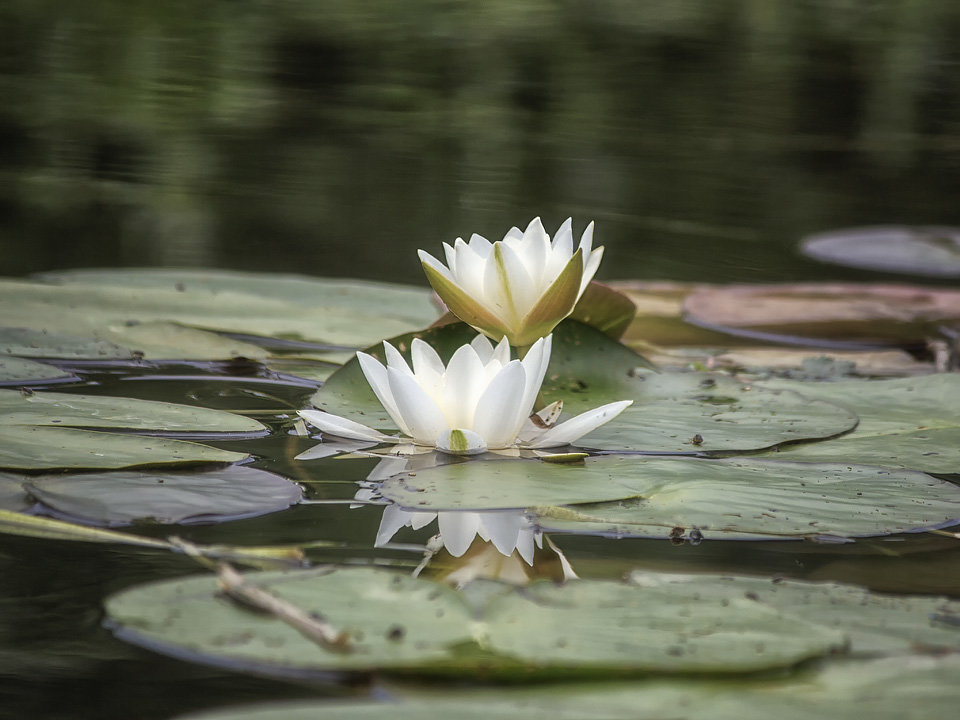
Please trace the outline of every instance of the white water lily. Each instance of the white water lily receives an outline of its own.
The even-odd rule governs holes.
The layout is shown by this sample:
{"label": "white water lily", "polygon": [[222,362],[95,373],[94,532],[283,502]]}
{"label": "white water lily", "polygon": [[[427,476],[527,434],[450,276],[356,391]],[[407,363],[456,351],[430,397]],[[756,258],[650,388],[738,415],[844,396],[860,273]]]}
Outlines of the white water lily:
{"label": "white water lily", "polygon": [[562,224],[551,242],[539,218],[534,218],[523,232],[514,226],[501,240],[493,243],[474,233],[468,243],[459,237],[452,247],[444,242],[447,266],[422,249],[418,253],[429,282],[447,306],[457,317],[495,340],[506,337],[511,345],[524,348],[551,332],[558,323],[570,314],[597,270],[603,254],[603,247],[592,249],[594,223],[588,224],[575,251],[573,246],[572,223],[569,218]]}
{"label": "white water lily", "polygon": [[523,360],[511,360],[509,344],[505,337],[495,348],[484,335],[478,335],[472,342],[457,349],[446,366],[432,347],[417,338],[411,344],[412,369],[397,349],[385,341],[386,367],[366,353],[357,353],[362,371],[382,405],[402,433],[401,437],[387,435],[360,423],[318,410],[301,410],[298,415],[324,433],[343,440],[370,443],[411,442],[453,454],[466,455],[518,447],[536,449],[566,445],[615,417],[633,401],[614,402],[583,413],[563,423],[555,424],[561,406],[556,402],[531,419],[531,414],[550,359],[552,336],[541,338],[531,346]]}

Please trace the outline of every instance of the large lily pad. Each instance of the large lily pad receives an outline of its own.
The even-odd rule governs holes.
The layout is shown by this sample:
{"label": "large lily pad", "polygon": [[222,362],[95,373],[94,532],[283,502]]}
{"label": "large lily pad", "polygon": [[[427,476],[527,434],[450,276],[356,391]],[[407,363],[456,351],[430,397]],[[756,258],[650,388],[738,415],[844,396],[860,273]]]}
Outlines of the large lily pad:
{"label": "large lily pad", "polygon": [[[656,373],[647,369],[645,359],[599,332],[576,321],[566,320],[555,329],[550,365],[541,391],[545,403],[563,399],[566,412],[575,413],[615,400],[633,399],[637,401],[620,416],[576,444],[595,449],[694,454],[757,450],[788,442],[831,437],[851,430],[858,420],[852,412],[823,401],[810,402],[798,394],[751,391],[749,386],[721,375],[689,373]],[[310,400],[317,407],[382,430],[392,430],[392,422],[375,397],[355,359],[333,374]],[[463,324],[452,324],[417,334],[447,356],[477,333]],[[413,335],[395,339],[396,347],[408,351]],[[368,351],[382,359],[382,348],[376,346]]]}
{"label": "large lily pad", "polygon": [[733,334],[787,343],[801,343],[834,349],[924,343],[928,337],[937,335],[940,324],[960,322],[960,291],[902,285],[810,283],[793,285],[739,285],[703,288],[687,296],[684,302],[686,317],[694,323]]}
{"label": "large lily pad", "polygon": [[666,718],[709,718],[713,720],[808,720],[817,716],[841,720],[901,720],[908,718],[951,716],[960,700],[960,686],[955,682],[960,669],[960,658],[951,655],[944,657],[903,657],[826,663],[817,671],[786,677],[725,683],[712,679],[652,679],[630,682],[577,684],[568,682],[531,687],[421,693],[382,701],[346,700],[304,700],[216,710],[180,716],[176,720],[314,720],[319,717],[334,717],[347,720],[422,720],[426,718],[457,718],[461,720],[521,720],[529,718],[550,718],[554,720],[578,720],[601,717],[605,720],[662,720]]}
{"label": "large lily pad", "polygon": [[24,385],[32,385],[77,380],[76,376],[50,365],[16,357],[0,357],[0,385],[9,385],[13,384]]}
{"label": "large lily pad", "polygon": [[939,277],[960,277],[960,228],[942,227],[876,226],[832,231],[811,236],[803,240],[801,247],[803,253],[820,261],[873,270]]}
{"label": "large lily pad", "polygon": [[23,489],[22,484],[25,478],[19,475],[15,475],[10,473],[0,472],[0,509],[10,511],[14,511],[18,512],[26,509],[31,504],[29,498]]}
{"label": "large lily pad", "polygon": [[216,359],[238,356],[263,357],[267,353],[252,343],[218,336],[210,331],[269,336],[356,347],[366,346],[380,338],[426,326],[440,314],[427,289],[381,283],[233,272],[176,270],[88,270],[44,275],[42,282],[8,280],[0,282],[0,314],[8,327],[28,328],[53,335],[64,334],[137,350],[154,359],[193,358]]}
{"label": "large lily pad", "polygon": [[282,510],[300,501],[303,493],[296,484],[278,475],[254,468],[232,465],[221,469],[192,473],[150,472],[146,471],[47,476],[24,481],[23,488],[57,514],[98,526],[119,526],[147,520],[163,524],[216,522],[254,516]]}
{"label": "large lily pad", "polygon": [[537,585],[524,592],[514,588],[473,583],[463,594],[428,580],[367,568],[341,568],[282,574],[250,574],[247,578],[308,613],[321,616],[335,628],[349,635],[351,646],[346,652],[326,649],[279,620],[241,608],[218,596],[216,579],[206,577],[151,584],[124,591],[107,601],[107,614],[121,638],[182,657],[244,669],[302,676],[329,670],[395,670],[450,673],[527,674],[639,672],[742,672],[794,664],[800,660],[838,650],[846,643],[842,632],[805,621],[744,597],[713,599],[601,581],[580,581],[567,586]]}
{"label": "large lily pad", "polygon": [[267,428],[256,420],[232,413],[204,408],[162,402],[118,397],[45,392],[24,393],[14,390],[0,390],[0,425],[23,425],[135,430],[185,434],[210,433],[225,433],[258,436],[266,434]]}
{"label": "large lily pad", "polygon": [[810,397],[827,399],[855,410],[861,420],[854,432],[826,443],[782,448],[776,457],[787,460],[806,462],[842,462],[874,464],[895,468],[906,468],[936,473],[960,473],[960,374],[938,374],[927,376],[876,381],[853,380],[820,383],[779,380],[764,381],[763,386],[780,389],[795,389]]}
{"label": "large lily pad", "polygon": [[[565,320],[554,329],[551,361],[543,387],[543,394],[549,401],[562,397],[567,408],[574,411],[607,401],[602,398],[624,399],[623,388],[629,387],[630,376],[637,367],[649,367],[649,363],[641,356],[608,337],[598,330],[573,320]],[[314,405],[328,412],[350,418],[381,430],[392,429],[392,423],[367,383],[355,357],[330,376],[310,400]],[[446,363],[456,349],[476,337],[477,332],[466,324],[457,322],[390,339],[391,343],[409,358],[410,344],[414,338],[420,338],[435,348]],[[380,343],[365,350],[383,363],[385,357]]]}
{"label": "large lily pad", "polygon": [[[636,401],[615,419],[574,443],[578,447],[615,451],[626,450],[653,453],[680,453],[706,455],[757,450],[804,440],[820,440],[838,436],[855,428],[858,421],[855,413],[824,400],[811,400],[798,393],[762,390],[721,375],[698,373],[654,373],[637,371],[629,384],[621,384],[624,399],[630,398]],[[558,394],[548,399],[560,399]]]}
{"label": "large lily pad", "polygon": [[37,471],[64,469],[114,469],[160,465],[191,465],[203,463],[233,463],[249,458],[246,453],[228,451],[193,442],[159,437],[147,437],[131,434],[117,434],[64,427],[11,425],[0,424],[0,467],[14,470]]}
{"label": "large lily pad", "polygon": [[960,487],[918,472],[888,470],[868,466],[674,458],[606,457],[587,458],[582,465],[557,465],[528,461],[479,461],[435,467],[390,478],[380,486],[380,495],[408,509],[432,511],[530,508],[543,529],[644,537],[684,536],[696,528],[702,537],[768,539],[806,537],[852,537],[877,535],[937,527],[960,521]]}

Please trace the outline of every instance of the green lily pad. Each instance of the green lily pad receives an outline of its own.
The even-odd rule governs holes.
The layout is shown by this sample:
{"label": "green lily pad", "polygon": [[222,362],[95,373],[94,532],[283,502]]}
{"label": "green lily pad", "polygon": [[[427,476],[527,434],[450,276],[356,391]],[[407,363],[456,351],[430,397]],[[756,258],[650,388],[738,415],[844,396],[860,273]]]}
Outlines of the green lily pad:
{"label": "green lily pad", "polygon": [[[739,451],[755,451],[794,441],[829,438],[850,431],[858,422],[854,413],[825,401],[810,401],[795,392],[753,391],[749,386],[722,375],[690,373],[653,373],[645,359],[590,327],[567,319],[555,329],[551,360],[541,392],[545,403],[563,399],[565,412],[573,414],[616,400],[634,399],[636,403],[611,422],[577,442],[578,446],[594,449],[706,455]],[[384,431],[394,430],[390,419],[371,390],[355,359],[334,372],[310,400],[318,408]],[[417,333],[446,359],[456,348],[472,339],[477,333],[459,322]],[[413,334],[390,341],[403,352],[408,351]],[[382,361],[382,346],[367,350]]]}
{"label": "green lily pad", "polygon": [[119,359],[131,359],[131,349],[103,340],[98,340],[65,332],[53,332],[26,328],[0,327],[0,352],[18,357],[104,360]]}
{"label": "green lily pad", "polygon": [[162,402],[119,397],[82,395],[66,393],[36,392],[25,394],[15,390],[0,390],[0,425],[24,425],[136,430],[187,434],[212,433],[225,433],[261,436],[266,434],[267,428],[256,420],[232,413],[204,408]]}
{"label": "green lily pad", "polygon": [[290,573],[251,573],[246,578],[348,635],[351,645],[347,652],[326,649],[279,620],[242,608],[219,596],[216,579],[209,577],[154,583],[133,588],[107,599],[106,608],[110,624],[121,638],[163,652],[238,669],[303,676],[330,670],[383,670],[516,676],[658,672],[744,672],[791,665],[801,660],[840,650],[845,644],[844,634],[741,597],[716,600],[603,581],[579,581],[562,587],[543,582],[527,589],[472,583],[462,593],[425,579],[371,568],[339,568]]}
{"label": "green lily pad", "polygon": [[[568,410],[586,409],[610,400],[624,399],[622,388],[629,386],[630,374],[638,367],[649,367],[649,363],[641,356],[593,328],[568,318],[554,329],[551,361],[543,386],[543,394],[548,402],[562,397]],[[367,383],[357,360],[353,358],[332,374],[311,399],[313,405],[328,412],[355,420],[380,430],[392,429],[392,423]],[[435,348],[445,363],[457,348],[475,338],[478,333],[465,323],[456,322],[393,338],[388,340],[409,359],[410,344],[414,338],[420,338]],[[364,351],[381,361],[385,362],[382,345],[378,343]]]}
{"label": "green lily pad", "polygon": [[12,280],[0,281],[0,313],[6,325],[52,334],[67,334],[141,351],[151,359],[255,357],[267,356],[253,338],[248,342],[222,337],[208,331],[251,334],[362,348],[380,338],[414,330],[434,321],[440,315],[427,289],[382,283],[236,272],[176,270],[86,270],[43,275],[39,282]]}
{"label": "green lily pad", "polygon": [[811,236],[802,240],[801,249],[804,254],[820,261],[865,269],[937,277],[960,277],[960,228],[950,227],[927,227],[880,226],[831,231]]}
{"label": "green lily pad", "polygon": [[0,357],[0,385],[19,384],[27,384],[34,385],[43,383],[60,382],[76,380],[76,376],[50,365],[16,357]]}
{"label": "green lily pad", "polygon": [[163,524],[216,522],[260,515],[285,509],[302,500],[302,492],[296,484],[278,475],[250,467],[231,465],[224,468],[194,473],[181,473],[141,471],[50,476],[24,480],[23,486],[32,496],[57,513],[85,523],[101,526],[118,526],[148,520]]}
{"label": "green lily pad", "polygon": [[808,720],[817,716],[841,720],[901,720],[914,717],[948,717],[960,702],[960,688],[955,681],[960,669],[960,658],[952,655],[944,657],[906,657],[829,662],[817,671],[786,677],[723,683],[715,679],[655,679],[627,682],[578,684],[569,682],[529,687],[406,693],[385,701],[351,700],[301,700],[215,710],[180,716],[175,720],[314,720],[319,717],[334,717],[345,720],[422,720],[426,718],[457,718],[461,720],[521,720],[531,718],[550,718],[554,720],[581,720],[588,717],[609,720],[662,720],[666,718],[709,718],[713,720]]}
{"label": "green lily pad", "polygon": [[687,536],[695,528],[705,538],[771,539],[805,537],[857,537],[903,532],[946,525],[960,521],[960,487],[918,472],[889,470],[867,466],[679,458],[589,457],[580,465],[550,465],[533,461],[478,461],[436,467],[390,477],[379,487],[379,494],[405,508],[424,511],[529,508],[545,530],[652,537]]}
{"label": "green lily pad", "polygon": [[31,503],[29,497],[23,489],[22,484],[26,478],[24,476],[16,475],[10,473],[0,472],[0,509],[5,510],[18,512],[24,510],[29,507]]}
{"label": "green lily pad", "polygon": [[630,394],[623,396],[636,401],[612,421],[574,443],[578,447],[600,450],[627,450],[654,453],[680,453],[705,456],[762,449],[804,440],[821,440],[842,435],[857,426],[858,418],[854,412],[824,400],[812,400],[792,391],[779,392],[759,389],[724,376],[700,373],[654,373],[637,371],[629,387]]}
{"label": "green lily pad", "polygon": [[860,418],[860,423],[854,432],[829,442],[781,448],[776,458],[799,462],[844,462],[880,465],[893,468],[904,468],[934,473],[960,473],[960,374],[942,374],[886,380],[849,380],[819,383],[787,380],[769,380],[762,383],[762,387],[797,390],[812,398],[828,399],[854,410]]}
{"label": "green lily pad", "polygon": [[248,454],[223,450],[194,442],[158,437],[147,437],[131,434],[116,434],[64,427],[11,425],[0,424],[0,467],[14,470],[37,471],[64,469],[115,469],[159,465],[191,465],[205,463],[232,463],[247,459]]}

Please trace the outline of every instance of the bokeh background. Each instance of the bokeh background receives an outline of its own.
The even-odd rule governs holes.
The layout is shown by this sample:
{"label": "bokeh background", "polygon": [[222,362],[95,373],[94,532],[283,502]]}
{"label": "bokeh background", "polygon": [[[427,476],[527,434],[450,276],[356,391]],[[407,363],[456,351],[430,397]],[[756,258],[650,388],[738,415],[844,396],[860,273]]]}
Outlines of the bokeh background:
{"label": "bokeh background", "polygon": [[580,229],[592,218],[609,256],[598,276],[740,281],[859,277],[858,272],[820,265],[796,255],[795,242],[807,233],[838,227],[882,223],[960,224],[960,3],[946,0],[516,0],[3,0],[0,7],[0,251],[6,276],[67,267],[152,265],[209,266],[424,283],[413,249],[439,251],[441,241],[476,232],[493,238],[539,214],[551,232],[569,215]]}

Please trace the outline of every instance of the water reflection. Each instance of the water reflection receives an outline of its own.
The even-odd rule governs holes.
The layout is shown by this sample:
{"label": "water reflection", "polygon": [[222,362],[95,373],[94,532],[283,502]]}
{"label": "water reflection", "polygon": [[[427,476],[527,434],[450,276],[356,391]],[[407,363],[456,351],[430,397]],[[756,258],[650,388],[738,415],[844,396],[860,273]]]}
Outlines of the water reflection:
{"label": "water reflection", "polygon": [[[427,574],[458,586],[477,578],[497,579],[522,585],[535,578],[544,577],[561,580],[578,577],[563,554],[521,510],[463,511],[415,511],[389,503],[384,508],[374,544],[378,548],[386,546],[403,527],[420,530],[436,522],[436,533],[428,542],[424,560],[413,574]],[[470,461],[444,453],[429,451],[416,454],[382,457],[355,495],[356,505],[383,502],[378,492],[379,482],[402,472],[415,472],[436,466]]]}
{"label": "water reflection", "polygon": [[544,6],[541,2],[483,4],[294,2],[137,4],[108,0],[94,4],[5,3],[0,15],[0,81],[5,101],[0,107],[0,245],[11,273],[80,265],[202,265],[301,271],[422,282],[413,249],[474,232],[494,234],[508,218],[541,214],[550,226],[571,214],[597,219],[599,238],[618,259],[615,275],[723,280],[811,276],[824,270],[792,255],[795,239],[818,229],[885,222],[955,222],[958,85],[954,82],[960,9],[952,2],[768,3],[746,0],[637,3],[619,0]]}

